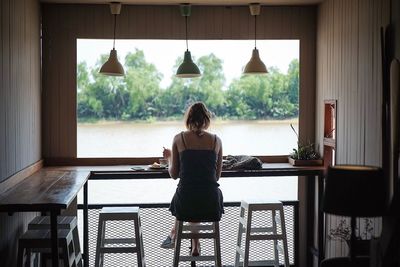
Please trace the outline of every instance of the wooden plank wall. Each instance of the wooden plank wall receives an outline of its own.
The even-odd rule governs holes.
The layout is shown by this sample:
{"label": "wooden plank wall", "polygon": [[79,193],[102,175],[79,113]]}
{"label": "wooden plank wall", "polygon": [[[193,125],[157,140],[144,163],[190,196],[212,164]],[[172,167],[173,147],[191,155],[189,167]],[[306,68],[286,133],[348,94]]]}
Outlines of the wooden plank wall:
{"label": "wooden plank wall", "polygon": [[[323,136],[323,100],[328,99],[337,99],[337,143],[336,160],[337,164],[359,164],[381,166],[381,100],[382,102],[380,35],[380,27],[389,24],[390,0],[327,0],[321,4],[318,11],[317,36],[317,74],[316,112],[317,116],[316,125],[316,141],[322,144]],[[326,253],[327,257],[344,255],[348,252],[345,243],[326,241]],[[327,230],[337,226],[341,217],[327,216]],[[380,228],[380,220],[375,220],[375,234],[379,234]],[[359,227],[363,227],[361,220]]]}
{"label": "wooden plank wall", "polygon": [[40,123],[40,58],[39,25],[39,7],[35,0],[21,0],[15,1],[7,0],[1,2],[1,14],[0,21],[1,25],[0,60],[0,162],[0,182],[4,180],[29,165],[41,159],[41,149],[40,138],[41,134]]}
{"label": "wooden plank wall", "polygon": [[[33,164],[41,159],[41,106],[40,63],[40,8],[38,0],[1,0],[0,5],[0,190],[12,181],[6,180],[12,175]],[[20,213],[9,216],[4,213],[0,213],[0,252],[1,266],[16,266],[17,241],[18,237],[26,228],[27,222],[31,220],[35,213]]]}
{"label": "wooden plank wall", "polygon": [[[108,5],[87,5],[43,4],[43,154],[45,159],[64,158],[76,158],[77,151],[76,145],[76,38],[112,38],[112,19]],[[313,140],[314,136],[315,66],[316,7],[263,7],[258,22],[258,39],[300,39],[300,59],[301,63],[300,92],[300,135],[303,140]],[[184,25],[178,6],[141,6],[123,5],[121,14],[118,18],[117,29],[117,37],[124,39],[184,39]],[[192,10],[192,15],[189,22],[191,39],[253,39],[253,21],[247,6],[238,7],[202,6],[195,6]]]}

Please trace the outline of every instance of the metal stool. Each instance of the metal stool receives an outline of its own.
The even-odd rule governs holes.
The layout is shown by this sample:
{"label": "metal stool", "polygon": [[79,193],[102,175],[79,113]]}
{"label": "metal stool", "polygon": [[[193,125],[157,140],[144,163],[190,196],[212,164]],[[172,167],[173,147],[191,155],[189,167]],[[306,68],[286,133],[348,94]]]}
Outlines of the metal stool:
{"label": "metal stool", "polygon": [[[279,252],[283,251],[284,263],[284,267],[289,267],[288,249],[284,217],[283,208],[283,204],[278,201],[248,201],[242,200],[240,210],[239,225],[235,261],[235,267],[243,266],[246,267],[255,264],[258,266],[265,266],[272,265],[276,267],[280,266],[279,263]],[[249,261],[250,242],[255,240],[272,240],[273,242],[274,260]],[[266,227],[252,227],[252,217],[254,211],[271,211],[272,226]],[[243,252],[241,244],[242,242],[242,236],[245,232],[245,248]],[[278,245],[278,241],[282,241],[283,245],[283,249]],[[280,225],[281,233],[278,233],[277,229],[277,225]],[[240,262],[240,257],[243,257],[243,262]],[[247,211],[247,218],[245,218],[245,211]],[[279,217],[275,214],[279,212]]]}
{"label": "metal stool", "polygon": [[[76,266],[82,266],[83,264],[82,260],[82,256],[80,248],[80,244],[77,223],[77,218],[74,216],[58,216],[57,221],[58,229],[72,230],[72,236],[74,245],[75,257],[75,262]],[[36,216],[28,225],[28,230],[50,230],[50,216]]]}
{"label": "metal stool", "polygon": [[[142,232],[139,211],[139,207],[103,207],[99,215],[98,231],[95,262],[95,267],[103,266],[104,258],[104,253],[136,253],[138,266],[143,267],[145,266]],[[135,238],[119,238],[107,239],[105,238],[106,228],[106,221],[134,221],[134,226]]]}
{"label": "metal stool", "polygon": [[[28,230],[19,238],[18,251],[18,258],[17,267],[24,267],[24,257],[26,251],[28,267],[31,265],[31,253],[49,253],[51,248],[51,237],[50,230]],[[63,229],[65,230],[58,230],[59,254],[60,252],[61,259],[65,267],[76,267],[74,245],[72,231]]]}
{"label": "metal stool", "polygon": [[[182,221],[178,221],[176,231],[176,241],[175,245],[173,267],[178,267],[180,262],[190,261],[194,266],[196,261],[214,261],[216,267],[222,267],[221,260],[220,234],[219,227],[219,222],[205,222],[197,224],[191,225]],[[193,238],[204,239],[214,239],[214,255],[200,256],[180,256],[180,252],[182,239],[195,239]]]}

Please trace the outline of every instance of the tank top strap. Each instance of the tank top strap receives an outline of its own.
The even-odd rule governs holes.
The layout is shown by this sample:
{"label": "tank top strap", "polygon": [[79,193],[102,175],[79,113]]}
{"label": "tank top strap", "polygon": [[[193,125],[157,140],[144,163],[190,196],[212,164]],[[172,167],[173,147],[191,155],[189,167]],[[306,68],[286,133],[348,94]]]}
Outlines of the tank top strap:
{"label": "tank top strap", "polygon": [[186,149],[186,145],[184,137],[183,132],[181,132],[181,137],[183,144],[185,151]]}
{"label": "tank top strap", "polygon": [[217,141],[217,136],[215,133],[214,138],[214,145],[213,149],[215,152]]}

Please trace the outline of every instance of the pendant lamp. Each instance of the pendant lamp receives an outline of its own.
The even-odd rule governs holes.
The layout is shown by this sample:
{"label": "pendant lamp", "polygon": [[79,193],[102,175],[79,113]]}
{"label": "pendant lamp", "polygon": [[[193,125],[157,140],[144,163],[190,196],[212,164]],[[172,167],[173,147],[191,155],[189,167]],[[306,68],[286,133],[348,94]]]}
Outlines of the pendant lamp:
{"label": "pendant lamp", "polygon": [[268,72],[266,67],[264,63],[260,59],[258,50],[256,47],[256,28],[257,25],[256,20],[257,17],[260,13],[260,4],[256,3],[254,3],[249,5],[251,15],[254,16],[254,33],[255,47],[252,52],[252,55],[250,60],[246,65],[244,69],[244,74],[267,74]]}
{"label": "pendant lamp", "polygon": [[114,19],[113,38],[113,48],[110,52],[110,55],[107,61],[104,63],[99,72],[104,75],[113,76],[124,76],[124,71],[123,67],[119,61],[118,62],[117,51],[115,50],[115,46],[116,24],[116,19],[118,14],[119,16],[121,9],[121,3],[117,2],[111,2],[110,4],[111,14],[114,15]]}
{"label": "pendant lamp", "polygon": [[190,16],[191,12],[191,8],[190,4],[182,4],[181,3],[180,8],[181,15],[185,17],[185,23],[186,43],[186,47],[187,49],[184,54],[184,58],[183,61],[177,70],[176,77],[183,78],[192,78],[201,76],[200,70],[199,69],[195,63],[193,62],[190,51],[188,49],[188,17]]}

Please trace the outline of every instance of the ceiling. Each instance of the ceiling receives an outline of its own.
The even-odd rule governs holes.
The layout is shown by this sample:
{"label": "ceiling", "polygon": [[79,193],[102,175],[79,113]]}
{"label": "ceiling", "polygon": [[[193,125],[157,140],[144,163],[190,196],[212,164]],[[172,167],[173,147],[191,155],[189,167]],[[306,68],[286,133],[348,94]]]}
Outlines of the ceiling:
{"label": "ceiling", "polygon": [[[318,4],[324,0],[262,0],[258,1],[250,0],[192,0],[189,1],[185,0],[184,1],[180,0],[122,0],[118,2],[121,2],[122,4],[143,5],[173,5],[183,3],[189,3],[195,5],[216,5],[220,6],[241,5],[247,5],[251,3],[257,2],[263,5],[311,5]],[[83,4],[105,4],[113,1],[95,0],[41,0],[41,2],[52,3],[60,3]]]}

